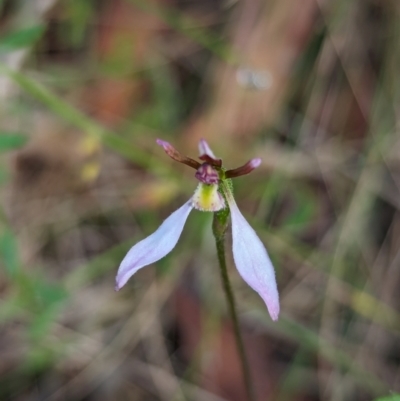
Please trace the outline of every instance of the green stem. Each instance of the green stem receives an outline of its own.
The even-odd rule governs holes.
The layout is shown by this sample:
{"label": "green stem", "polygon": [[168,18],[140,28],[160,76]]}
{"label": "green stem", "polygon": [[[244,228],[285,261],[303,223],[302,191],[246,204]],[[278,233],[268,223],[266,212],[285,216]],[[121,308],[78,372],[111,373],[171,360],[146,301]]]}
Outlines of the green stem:
{"label": "green stem", "polygon": [[229,215],[229,210],[228,213],[220,213],[218,212],[214,214],[213,227],[213,233],[216,241],[216,245],[221,277],[223,287],[228,306],[229,312],[233,325],[235,339],[241,364],[242,368],[244,383],[247,395],[249,401],[256,401],[254,390],[251,379],[249,366],[239,325],[238,315],[235,301],[227,270],[225,254],[225,234],[227,226],[227,222]]}

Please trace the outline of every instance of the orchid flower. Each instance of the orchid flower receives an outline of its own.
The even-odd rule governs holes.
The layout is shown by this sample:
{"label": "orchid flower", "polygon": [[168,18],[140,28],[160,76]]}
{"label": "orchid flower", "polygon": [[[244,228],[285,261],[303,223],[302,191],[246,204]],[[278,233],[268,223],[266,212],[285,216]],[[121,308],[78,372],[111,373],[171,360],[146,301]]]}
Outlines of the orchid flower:
{"label": "orchid flower", "polygon": [[116,290],[122,288],[134,273],[143,267],[152,264],[167,255],[176,246],[188,216],[193,208],[208,212],[217,212],[227,208],[231,215],[233,256],[238,272],[246,283],[259,294],[264,301],[273,320],[277,320],[279,312],[279,299],[274,269],[264,245],[240,212],[233,197],[231,179],[249,173],[260,165],[261,159],[255,158],[238,168],[226,171],[222,166],[222,160],[216,157],[205,140],[200,140],[199,149],[201,163],[193,159],[183,156],[168,142],[158,139],[157,144],[163,147],[164,151],[174,160],[196,169],[195,177],[200,182],[192,197],[182,206],[168,217],[155,232],[132,247],[120,264],[116,279]]}

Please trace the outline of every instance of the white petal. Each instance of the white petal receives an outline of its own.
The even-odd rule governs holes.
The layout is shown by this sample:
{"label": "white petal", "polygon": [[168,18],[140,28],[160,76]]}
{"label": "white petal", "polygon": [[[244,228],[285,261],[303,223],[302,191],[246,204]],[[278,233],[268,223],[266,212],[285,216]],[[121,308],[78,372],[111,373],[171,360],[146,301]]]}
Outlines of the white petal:
{"label": "white petal", "polygon": [[210,147],[205,139],[201,139],[199,142],[199,153],[200,157],[204,155],[206,155],[213,159],[217,159]]}
{"label": "white petal", "polygon": [[131,276],[144,266],[151,264],[159,260],[168,254],[176,245],[182,232],[184,225],[191,210],[193,209],[192,200],[190,200],[168,217],[155,232],[132,247],[127,254],[121,263],[116,278],[116,289],[118,290],[124,286]]}
{"label": "white petal", "polygon": [[227,199],[231,213],[232,225],[233,251],[234,260],[239,273],[249,286],[253,288],[263,299],[273,320],[277,320],[279,313],[279,298],[275,276],[275,272],[267,252],[263,244],[255,232],[245,219],[239,210],[231,193],[227,193]]}

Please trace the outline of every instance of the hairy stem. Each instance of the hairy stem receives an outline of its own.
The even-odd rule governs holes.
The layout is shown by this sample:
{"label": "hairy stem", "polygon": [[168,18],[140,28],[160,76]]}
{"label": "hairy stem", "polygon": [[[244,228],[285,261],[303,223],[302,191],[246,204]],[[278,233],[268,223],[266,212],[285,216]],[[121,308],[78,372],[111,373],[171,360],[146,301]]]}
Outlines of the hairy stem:
{"label": "hairy stem", "polygon": [[217,252],[219,264],[222,283],[228,307],[229,312],[233,325],[235,339],[242,368],[244,382],[248,399],[250,401],[256,401],[254,390],[251,379],[249,366],[240,329],[237,311],[233,291],[229,279],[226,263],[225,254],[225,235],[229,213],[229,212],[222,213],[218,212],[214,214],[213,227],[213,232],[216,242]]}

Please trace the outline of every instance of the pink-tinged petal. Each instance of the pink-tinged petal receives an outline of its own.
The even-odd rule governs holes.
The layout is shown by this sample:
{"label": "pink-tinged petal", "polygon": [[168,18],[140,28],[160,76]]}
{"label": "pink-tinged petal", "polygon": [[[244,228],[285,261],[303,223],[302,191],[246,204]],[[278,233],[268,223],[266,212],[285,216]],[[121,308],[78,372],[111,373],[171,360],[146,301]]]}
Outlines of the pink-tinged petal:
{"label": "pink-tinged petal", "polygon": [[263,244],[255,232],[245,219],[239,210],[231,193],[226,193],[231,215],[232,225],[233,253],[235,264],[241,276],[247,283],[252,288],[261,296],[264,301],[273,320],[277,320],[279,313],[279,298],[274,269],[267,252]]}
{"label": "pink-tinged petal", "polygon": [[249,167],[252,169],[254,169],[260,166],[262,161],[261,158],[254,158],[249,161]]}
{"label": "pink-tinged petal", "polygon": [[175,148],[168,142],[157,138],[156,143],[159,145],[163,147],[167,154],[175,152]]}
{"label": "pink-tinged petal", "polygon": [[199,153],[200,157],[204,155],[206,155],[213,159],[217,159],[210,147],[205,139],[201,139],[199,142]]}
{"label": "pink-tinged petal", "polygon": [[221,167],[222,165],[222,160],[216,157],[205,139],[201,139],[199,142],[199,156],[200,160],[207,162],[215,166]]}
{"label": "pink-tinged petal", "polygon": [[116,291],[124,286],[131,276],[144,266],[151,264],[159,260],[168,254],[176,245],[182,232],[184,225],[191,210],[193,209],[192,200],[190,200],[168,217],[155,232],[132,247],[127,254],[121,263],[116,278]]}

